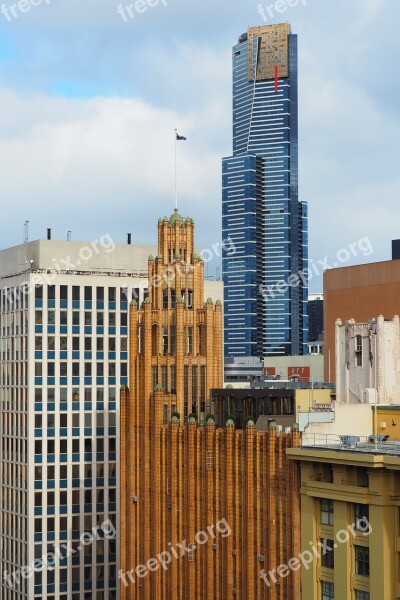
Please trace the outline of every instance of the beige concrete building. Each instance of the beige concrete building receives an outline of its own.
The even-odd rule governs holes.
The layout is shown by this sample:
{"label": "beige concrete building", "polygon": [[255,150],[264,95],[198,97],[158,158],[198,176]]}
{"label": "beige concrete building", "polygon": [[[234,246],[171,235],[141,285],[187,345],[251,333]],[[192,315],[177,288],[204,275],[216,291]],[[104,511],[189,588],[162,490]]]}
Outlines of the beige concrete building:
{"label": "beige concrete building", "polygon": [[382,262],[334,269],[330,269],[324,272],[324,308],[325,380],[335,382],[335,324],[337,319],[346,320],[353,319],[359,323],[367,323],[379,315],[383,315],[385,319],[392,319],[394,315],[400,314],[400,259]]}
{"label": "beige concrete building", "polygon": [[341,449],[339,445],[329,443],[287,450],[288,459],[298,461],[301,466],[301,546],[304,553],[305,566],[302,570],[302,600],[398,600],[400,595],[400,445],[387,445],[381,450],[376,450],[373,444],[366,443],[351,451]]}
{"label": "beige concrete building", "polygon": [[271,379],[278,378],[289,381],[294,379],[301,382],[324,382],[324,358],[322,354],[310,354],[302,356],[290,356],[268,357],[264,359],[264,376]]}

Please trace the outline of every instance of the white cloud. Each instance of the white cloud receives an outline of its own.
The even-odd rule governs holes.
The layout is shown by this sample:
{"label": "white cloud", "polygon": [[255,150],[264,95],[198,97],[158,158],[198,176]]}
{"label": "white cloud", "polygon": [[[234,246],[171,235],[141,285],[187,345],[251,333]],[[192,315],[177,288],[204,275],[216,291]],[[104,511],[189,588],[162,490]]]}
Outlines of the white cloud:
{"label": "white cloud", "polygon": [[[44,228],[56,223],[74,231],[75,237],[89,237],[108,227],[124,232],[127,221],[132,224],[135,237],[143,242],[153,243],[156,235],[156,219],[173,210],[174,128],[178,127],[190,140],[179,145],[181,186],[189,214],[205,223],[208,211],[214,211],[220,196],[215,197],[215,190],[219,188],[219,156],[213,154],[212,149],[192,141],[204,135],[201,127],[207,119],[212,129],[219,126],[213,118],[213,111],[188,117],[153,107],[139,100],[118,98],[96,98],[89,100],[68,100],[37,95],[31,96],[3,91],[0,95],[0,113],[4,114],[13,106],[14,135],[4,122],[0,130],[0,163],[2,167],[2,177],[0,181],[0,195],[5,205],[14,208],[3,216],[3,230],[13,237],[17,223],[29,218],[32,232],[43,235]],[[215,223],[213,241],[219,238],[219,223]],[[3,234],[3,242],[15,243]]]}

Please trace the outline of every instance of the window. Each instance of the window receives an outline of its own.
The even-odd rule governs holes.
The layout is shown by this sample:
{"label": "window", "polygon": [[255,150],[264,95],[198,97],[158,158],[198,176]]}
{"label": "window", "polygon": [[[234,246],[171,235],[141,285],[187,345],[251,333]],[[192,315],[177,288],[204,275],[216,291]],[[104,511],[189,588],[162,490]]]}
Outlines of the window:
{"label": "window", "polygon": [[164,392],[168,393],[168,367],[166,366],[162,366],[161,369],[162,381],[162,385]]}
{"label": "window", "polygon": [[162,352],[163,356],[167,356],[168,354],[168,327],[163,327],[162,330]]}
{"label": "window", "polygon": [[356,544],[355,549],[355,565],[356,575],[360,575],[365,577],[369,577],[369,547],[357,546]]}
{"label": "window", "polygon": [[205,325],[201,324],[199,327],[199,352],[200,356],[205,356],[206,354],[206,329]]}
{"label": "window", "polygon": [[355,590],[355,600],[370,600],[370,593],[368,592],[357,590]]}
{"label": "window", "polygon": [[171,394],[176,394],[176,368],[174,365],[170,367],[170,390]]}
{"label": "window", "polygon": [[85,286],[84,291],[84,295],[85,301],[91,301],[92,299],[92,288],[88,286]]}
{"label": "window", "polygon": [[188,327],[187,330],[187,354],[193,354],[193,327]]}
{"label": "window", "polygon": [[152,385],[153,389],[155,389],[158,383],[158,367],[156,366],[152,366]]}
{"label": "window", "polygon": [[171,325],[170,328],[170,354],[171,356],[175,356],[176,354],[176,327],[175,325]]}
{"label": "window", "polygon": [[170,298],[171,306],[170,304],[171,309],[175,309],[176,307],[176,291],[175,289],[171,289],[170,292]]}
{"label": "window", "polygon": [[158,354],[158,335],[159,329],[158,327],[155,323],[152,327],[152,356],[157,356]]}
{"label": "window", "polygon": [[356,530],[365,532],[368,527],[369,521],[369,505],[357,504],[355,506],[355,522]]}
{"label": "window", "polygon": [[104,288],[102,287],[97,287],[96,290],[96,297],[98,302],[103,302],[104,300]]}
{"label": "window", "polygon": [[322,600],[335,600],[334,597],[334,584],[329,582],[325,582],[323,581],[321,582]]}
{"label": "window", "polygon": [[333,501],[331,500],[323,500],[325,499],[321,500],[321,523],[327,525],[333,525]]}
{"label": "window", "polygon": [[198,376],[197,366],[192,366],[192,411],[193,413],[197,413],[197,405],[198,385]]}
{"label": "window", "polygon": [[166,288],[162,290],[163,305],[163,309],[168,309],[168,288]]}
{"label": "window", "polygon": [[355,348],[356,366],[362,366],[363,362],[363,358],[362,353],[363,355],[362,342],[362,337],[361,335],[357,335],[355,339]]}
{"label": "window", "polygon": [[320,539],[322,552],[321,561],[322,567],[333,569],[334,567],[334,545],[333,540],[327,539]]}

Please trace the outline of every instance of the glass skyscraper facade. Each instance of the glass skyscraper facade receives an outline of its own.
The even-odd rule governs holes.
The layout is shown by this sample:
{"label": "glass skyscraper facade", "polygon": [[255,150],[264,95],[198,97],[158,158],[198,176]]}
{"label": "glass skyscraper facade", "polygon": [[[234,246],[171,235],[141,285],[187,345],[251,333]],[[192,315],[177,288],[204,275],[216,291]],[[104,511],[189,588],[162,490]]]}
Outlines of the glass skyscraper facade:
{"label": "glass skyscraper facade", "polygon": [[223,276],[225,293],[224,320],[226,357],[296,355],[306,353],[307,335],[307,305],[308,289],[306,273],[308,260],[307,204],[298,200],[298,141],[297,36],[291,33],[288,23],[252,28],[240,38],[233,50],[233,156],[223,159],[223,194],[222,205],[223,239],[232,238],[236,251],[223,254]]}

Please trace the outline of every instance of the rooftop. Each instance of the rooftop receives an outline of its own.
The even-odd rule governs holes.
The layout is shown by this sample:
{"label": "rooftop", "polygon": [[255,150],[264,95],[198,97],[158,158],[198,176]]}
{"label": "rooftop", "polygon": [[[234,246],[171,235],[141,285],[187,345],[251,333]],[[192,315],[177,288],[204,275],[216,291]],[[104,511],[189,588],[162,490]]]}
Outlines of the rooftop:
{"label": "rooftop", "polygon": [[400,457],[400,440],[390,440],[388,435],[371,435],[367,437],[350,435],[320,434],[303,434],[301,448],[304,450],[347,452],[377,455],[390,455]]}

